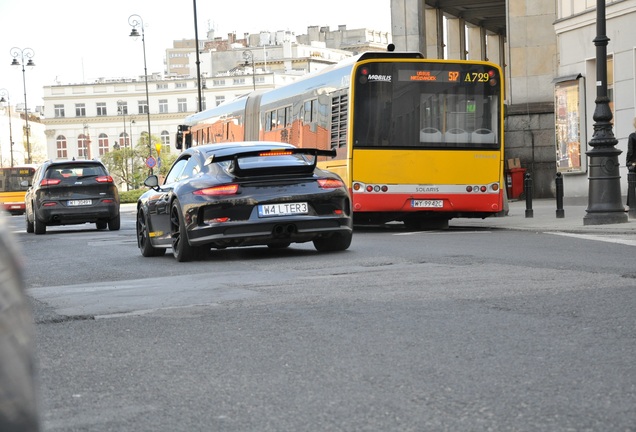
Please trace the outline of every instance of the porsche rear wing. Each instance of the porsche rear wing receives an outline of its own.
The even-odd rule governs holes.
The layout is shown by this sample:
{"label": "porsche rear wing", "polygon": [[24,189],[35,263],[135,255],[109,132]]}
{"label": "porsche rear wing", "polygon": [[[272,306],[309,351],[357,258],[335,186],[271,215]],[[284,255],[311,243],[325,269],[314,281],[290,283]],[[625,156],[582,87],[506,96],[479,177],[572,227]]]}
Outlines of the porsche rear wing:
{"label": "porsche rear wing", "polygon": [[[277,149],[271,149],[242,152],[219,156],[213,155],[206,160],[205,165],[227,161],[232,161],[228,171],[239,177],[255,175],[292,174],[310,174],[315,170],[318,159],[318,156],[332,157],[336,157],[336,150],[324,150],[312,148],[281,148]],[[248,168],[242,167],[239,161],[246,158],[263,157],[270,157],[292,155],[299,155],[297,154],[314,155],[313,162],[302,165],[284,165]]]}

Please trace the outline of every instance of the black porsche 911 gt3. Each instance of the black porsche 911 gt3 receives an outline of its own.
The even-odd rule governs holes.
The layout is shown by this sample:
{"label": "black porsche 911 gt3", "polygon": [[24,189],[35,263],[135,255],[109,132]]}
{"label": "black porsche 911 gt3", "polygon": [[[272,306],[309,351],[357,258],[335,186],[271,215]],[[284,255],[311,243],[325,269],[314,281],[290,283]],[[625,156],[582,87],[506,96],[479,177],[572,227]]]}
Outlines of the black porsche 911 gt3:
{"label": "black porsche 911 gt3", "polygon": [[162,185],[154,174],[147,178],[144,184],[151,188],[138,199],[136,227],[138,246],[144,257],[163,255],[168,247],[172,248],[174,257],[181,262],[205,256],[213,248],[266,245],[272,248],[284,248],[291,244],[312,241],[317,251],[338,251],[348,249],[352,239],[352,212],[348,190],[341,178],[334,173],[319,169],[316,165],[319,156],[335,157],[335,152],[324,150],[297,148],[291,145],[271,142],[243,142],[195,146],[184,151],[172,165]]}

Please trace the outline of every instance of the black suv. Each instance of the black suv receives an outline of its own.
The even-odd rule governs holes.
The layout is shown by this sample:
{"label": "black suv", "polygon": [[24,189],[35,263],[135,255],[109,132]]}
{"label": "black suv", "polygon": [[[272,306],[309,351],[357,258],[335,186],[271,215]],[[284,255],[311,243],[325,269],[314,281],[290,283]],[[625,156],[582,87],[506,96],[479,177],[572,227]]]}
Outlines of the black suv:
{"label": "black suv", "polygon": [[25,202],[26,206],[26,229],[27,233],[46,234],[46,225],[66,225],[90,223],[95,223],[98,229],[120,230],[120,203],[118,190],[111,177],[102,163],[95,160],[74,160],[72,161],[48,161],[41,165],[36,171],[33,178],[33,183],[26,192]]}

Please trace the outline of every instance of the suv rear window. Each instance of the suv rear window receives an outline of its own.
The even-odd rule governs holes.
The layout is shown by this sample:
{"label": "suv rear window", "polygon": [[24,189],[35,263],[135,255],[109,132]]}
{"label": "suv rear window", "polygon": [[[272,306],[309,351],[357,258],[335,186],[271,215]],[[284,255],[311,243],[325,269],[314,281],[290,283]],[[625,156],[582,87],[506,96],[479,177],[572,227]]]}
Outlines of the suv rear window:
{"label": "suv rear window", "polygon": [[60,179],[69,178],[75,178],[91,176],[101,176],[107,174],[102,166],[93,164],[82,165],[78,164],[74,164],[72,165],[57,165],[49,167],[46,174],[46,178],[56,178]]}

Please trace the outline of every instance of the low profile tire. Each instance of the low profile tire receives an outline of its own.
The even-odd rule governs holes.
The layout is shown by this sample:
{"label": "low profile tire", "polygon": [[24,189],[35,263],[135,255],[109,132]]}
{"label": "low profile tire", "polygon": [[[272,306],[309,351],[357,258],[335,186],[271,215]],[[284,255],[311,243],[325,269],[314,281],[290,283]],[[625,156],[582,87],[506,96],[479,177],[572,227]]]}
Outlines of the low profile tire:
{"label": "low profile tire", "polygon": [[181,208],[177,200],[171,206],[170,220],[172,244],[173,256],[179,262],[184,262],[191,261],[197,253],[199,249],[191,246],[188,241],[185,224],[182,214]]}
{"label": "low profile tire", "polygon": [[25,213],[26,232],[29,233],[33,233],[34,231],[34,223],[29,221],[27,214]]}
{"label": "low profile tire", "polygon": [[150,240],[148,224],[147,219],[142,209],[139,209],[137,215],[136,228],[138,247],[143,257],[147,257],[164,256],[166,249],[164,248],[157,248],[153,247]]}
{"label": "low profile tire", "polygon": [[110,231],[116,231],[120,230],[121,223],[121,219],[119,213],[117,216],[109,220],[107,224]]}
{"label": "low profile tire", "polygon": [[41,235],[46,233],[46,224],[39,220],[36,213],[34,211],[34,231],[36,235]]}
{"label": "low profile tire", "polygon": [[352,233],[351,232],[344,234],[335,234],[330,237],[324,238],[320,238],[313,241],[314,246],[317,250],[321,252],[342,251],[348,249],[351,243],[352,239]]}
{"label": "low profile tire", "polygon": [[108,225],[106,221],[100,221],[96,222],[96,227],[98,230],[102,230],[106,229]]}

